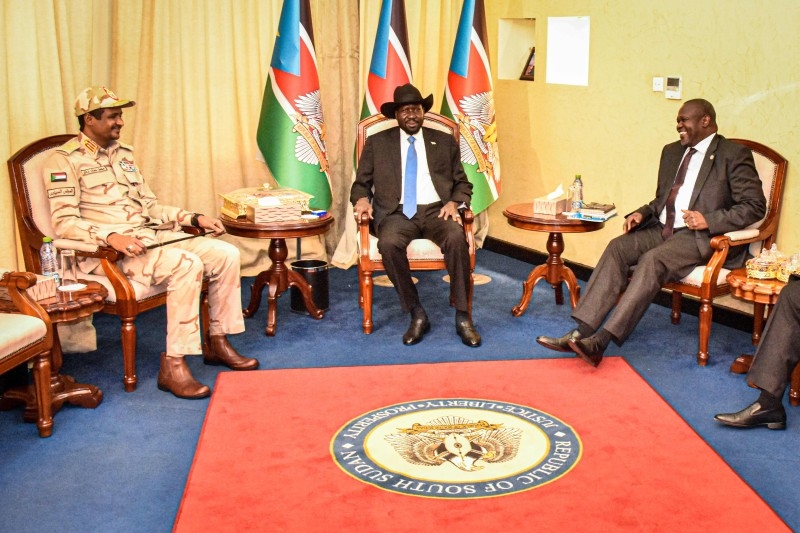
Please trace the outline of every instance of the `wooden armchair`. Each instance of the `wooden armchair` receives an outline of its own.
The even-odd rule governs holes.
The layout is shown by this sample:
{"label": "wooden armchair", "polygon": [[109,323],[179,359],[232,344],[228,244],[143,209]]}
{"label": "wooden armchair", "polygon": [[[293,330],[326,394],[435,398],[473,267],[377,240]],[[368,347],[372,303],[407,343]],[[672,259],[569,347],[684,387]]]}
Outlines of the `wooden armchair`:
{"label": "wooden armchair", "polygon": [[47,313],[25,290],[36,284],[37,279],[35,275],[29,272],[5,272],[0,280],[0,288],[7,296],[16,312],[0,312],[0,375],[30,360],[34,361],[33,367],[34,389],[37,407],[37,428],[41,437],[49,437],[53,430],[51,382],[51,365],[50,354],[53,343],[53,326]]}
{"label": "wooden armchair", "polygon": [[787,160],[770,148],[754,141],[739,139],[730,139],[751,148],[767,202],[767,212],[765,218],[745,229],[724,234],[712,238],[711,243],[714,252],[707,264],[696,267],[689,275],[679,281],[667,284],[663,287],[672,290],[672,306],[671,319],[673,324],[679,324],[681,315],[681,303],[683,293],[700,299],[699,322],[699,339],[697,359],[699,365],[705,366],[709,358],[708,348],[712,321],[712,299],[730,293],[730,288],[726,280],[729,270],[723,267],[731,246],[750,245],[750,253],[757,256],[763,247],[769,248],[775,240],[778,227],[782,196],[787,168]]}
{"label": "wooden armchair", "polygon": [[[370,334],[373,329],[372,312],[373,290],[373,272],[385,270],[377,246],[377,238],[369,233],[369,218],[365,215],[358,222],[358,248],[359,305],[363,310],[362,328],[365,334]],[[425,239],[415,239],[407,249],[411,271],[440,270],[446,269],[442,252],[432,241]],[[378,114],[365,118],[359,122],[357,128],[356,161],[359,160],[367,137],[375,133],[397,126],[397,121]],[[429,112],[424,115],[424,126],[449,133],[459,140],[459,131],[455,122],[439,114]],[[476,249],[473,226],[475,217],[470,210],[464,210],[461,216],[470,253],[471,272],[475,270]],[[470,275],[468,303],[470,315],[472,308],[473,279]]]}
{"label": "wooden armchair", "polygon": [[[89,243],[65,239],[55,239],[54,243],[57,249],[74,249],[77,256],[99,258],[103,273],[81,274],[83,278],[99,282],[107,288],[109,294],[102,312],[118,316],[121,321],[121,338],[124,370],[123,381],[125,390],[131,392],[135,390],[137,382],[136,369],[136,330],[135,319],[138,314],[166,303],[166,284],[154,285],[147,287],[126,277],[116,263],[124,256],[110,247],[99,246]],[[55,236],[41,170],[50,152],[73,137],[70,133],[48,137],[35,141],[19,150],[8,161],[15,210],[26,270],[41,273],[39,251],[44,236]],[[201,304],[201,317],[204,334],[203,351],[207,354],[209,325],[206,283],[205,282]],[[189,232],[197,228],[183,228]]]}

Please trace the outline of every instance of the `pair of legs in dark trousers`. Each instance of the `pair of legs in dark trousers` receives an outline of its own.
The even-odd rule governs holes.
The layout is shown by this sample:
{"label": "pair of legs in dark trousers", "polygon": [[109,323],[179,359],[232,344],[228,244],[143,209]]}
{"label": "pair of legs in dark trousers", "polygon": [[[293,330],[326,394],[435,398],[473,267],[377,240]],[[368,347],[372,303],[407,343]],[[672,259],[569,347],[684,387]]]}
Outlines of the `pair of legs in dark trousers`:
{"label": "pair of legs in dark trousers", "polygon": [[[678,280],[690,273],[695,266],[708,260],[710,252],[700,253],[695,237],[695,232],[687,229],[676,231],[670,239],[664,240],[661,234],[661,224],[624,234],[612,240],[606,248],[571,316],[580,324],[596,333],[602,326],[620,346],[637,325],[655,296],[665,283]],[[633,273],[629,280],[632,266]]]}
{"label": "pair of legs in dark trousers", "polygon": [[716,414],[715,419],[729,426],[744,428],[766,426],[770,429],[784,429],[786,425],[786,413],[782,403],[782,399],[794,369],[800,360],[800,350],[798,346],[800,321],[800,282],[792,281],[783,288],[769,318],[747,378],[748,382],[760,389],[761,393],[756,401],[738,412]]}
{"label": "pair of legs in dark trousers", "polygon": [[747,377],[749,382],[780,400],[784,394],[792,372],[800,360],[800,282],[794,281],[783,288],[779,296],[778,301],[771,313],[764,331],[752,365]]}
{"label": "pair of legs in dark trousers", "polygon": [[384,218],[377,229],[378,249],[388,276],[396,288],[404,312],[410,312],[421,305],[416,287],[413,282],[406,250],[412,239],[424,238],[431,240],[440,247],[444,255],[447,270],[450,276],[453,301],[457,311],[467,312],[470,269],[469,250],[462,225],[451,219],[447,220],[437,217],[444,204],[436,203],[419,206],[416,214],[409,220],[402,212],[402,205],[398,210]]}

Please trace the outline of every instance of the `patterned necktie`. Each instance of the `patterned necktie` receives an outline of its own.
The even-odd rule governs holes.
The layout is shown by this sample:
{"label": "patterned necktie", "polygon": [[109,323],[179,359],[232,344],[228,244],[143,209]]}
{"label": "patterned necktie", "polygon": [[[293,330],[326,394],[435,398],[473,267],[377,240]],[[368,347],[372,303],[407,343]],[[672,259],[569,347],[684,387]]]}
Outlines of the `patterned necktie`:
{"label": "patterned necktie", "polygon": [[417,154],[414,145],[415,140],[413,136],[408,137],[409,144],[406,163],[404,182],[403,214],[410,219],[413,217],[417,210],[416,188],[417,184]]}
{"label": "patterned necktie", "polygon": [[675,202],[679,189],[684,183],[690,159],[697,150],[694,148],[690,148],[689,152],[684,158],[679,169],[672,187],[666,202],[666,220],[662,232],[662,236],[665,240],[671,237],[674,231],[675,211]]}

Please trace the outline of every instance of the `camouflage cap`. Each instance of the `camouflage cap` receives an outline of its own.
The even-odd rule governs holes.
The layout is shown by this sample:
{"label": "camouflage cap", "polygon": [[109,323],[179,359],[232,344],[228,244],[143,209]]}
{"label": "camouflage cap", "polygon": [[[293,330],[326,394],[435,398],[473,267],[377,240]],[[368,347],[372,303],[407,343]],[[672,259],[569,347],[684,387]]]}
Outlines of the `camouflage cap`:
{"label": "camouflage cap", "polygon": [[135,105],[135,102],[130,100],[120,100],[113,91],[104,86],[97,86],[84,89],[79,95],[75,103],[75,116],[81,116],[92,111],[105,108],[130,107]]}

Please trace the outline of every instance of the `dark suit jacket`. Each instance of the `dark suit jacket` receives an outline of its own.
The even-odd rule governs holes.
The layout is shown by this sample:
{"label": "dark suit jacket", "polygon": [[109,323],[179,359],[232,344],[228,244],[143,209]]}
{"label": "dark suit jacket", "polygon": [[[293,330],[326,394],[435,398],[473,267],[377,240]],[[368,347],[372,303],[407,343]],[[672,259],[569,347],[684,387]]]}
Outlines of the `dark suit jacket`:
{"label": "dark suit jacket", "polygon": [[[703,160],[690,201],[689,210],[701,212],[707,221],[708,229],[694,232],[700,250],[711,255],[710,241],[712,237],[731,231],[743,229],[763,218],[766,213],[766,201],[750,148],[728,140],[717,134],[711,142]],[[665,146],[662,151],[655,199],[636,210],[643,215],[642,227],[658,223],[658,217],[665,204],[686,148],[677,141]],[[726,266],[741,266],[747,247],[731,247]]]}
{"label": "dark suit jacket", "polygon": [[[358,163],[356,178],[351,188],[350,200],[353,205],[361,198],[367,197],[372,203],[373,209],[374,228],[377,230],[385,216],[397,210],[401,200],[403,176],[402,171],[400,137],[400,127],[394,127],[368,137]],[[463,170],[460,160],[460,147],[452,136],[440,131],[428,128],[423,128],[427,161],[434,187],[443,203],[450,201],[469,204],[472,192],[472,186]]]}

